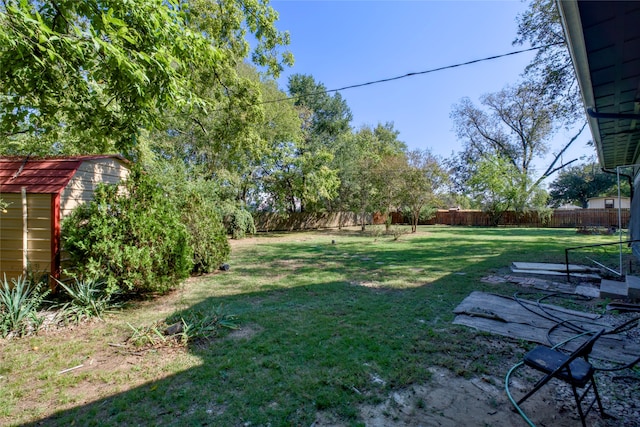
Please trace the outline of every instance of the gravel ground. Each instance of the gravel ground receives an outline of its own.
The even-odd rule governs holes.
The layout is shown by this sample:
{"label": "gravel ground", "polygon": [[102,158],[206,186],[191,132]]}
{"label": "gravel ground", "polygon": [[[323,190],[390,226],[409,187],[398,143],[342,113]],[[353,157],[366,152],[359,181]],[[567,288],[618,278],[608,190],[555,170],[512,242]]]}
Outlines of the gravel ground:
{"label": "gravel ground", "polygon": [[[605,412],[610,418],[601,419],[596,411],[589,415],[590,425],[612,427],[635,427],[640,426],[640,363],[630,369],[623,369],[618,365],[597,360],[591,359],[592,364],[597,368],[608,369],[615,369],[610,371],[598,369],[595,375],[596,381]],[[556,409],[560,412],[574,412],[579,420],[572,391],[569,385],[561,382],[557,382],[554,396]],[[639,317],[640,313],[621,313],[619,314],[605,314],[599,320],[606,324],[620,325]],[[621,334],[636,343],[640,344],[640,326],[636,322],[631,324],[631,328]]]}

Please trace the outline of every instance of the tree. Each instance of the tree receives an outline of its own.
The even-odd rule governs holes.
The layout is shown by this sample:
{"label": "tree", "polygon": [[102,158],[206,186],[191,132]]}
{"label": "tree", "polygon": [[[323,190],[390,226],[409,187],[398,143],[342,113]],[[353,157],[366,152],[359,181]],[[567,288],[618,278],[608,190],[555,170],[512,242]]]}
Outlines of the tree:
{"label": "tree", "polygon": [[[385,123],[384,125],[379,123],[372,131],[371,146],[362,155],[373,158],[373,166],[368,171],[374,192],[371,202],[374,210],[383,214],[387,219],[385,225],[388,231],[390,224],[390,213],[392,209],[398,208],[401,204],[403,174],[407,169],[406,144],[398,139],[400,132],[394,129],[393,123]],[[364,127],[361,132],[367,132]]]}
{"label": "tree", "polygon": [[402,153],[400,154],[389,154],[385,155],[375,164],[371,170],[371,179],[375,192],[375,196],[373,204],[375,210],[380,212],[388,219],[385,223],[385,227],[388,232],[390,225],[390,212],[400,207],[402,202],[403,190],[403,180],[408,167],[406,154]]}
{"label": "tree", "polygon": [[482,156],[477,165],[477,169],[475,173],[468,183],[469,187],[469,192],[472,196],[485,212],[489,213],[492,225],[498,225],[500,219],[505,211],[512,209],[516,206],[521,203],[523,181],[527,182],[528,176],[519,171],[509,159],[495,154],[487,154]]}
{"label": "tree", "polygon": [[247,54],[248,46],[244,38],[247,29],[255,35],[257,43],[253,59],[277,73],[282,63],[291,63],[291,57],[285,53],[281,59],[276,52],[276,47],[288,43],[288,36],[275,30],[274,23],[277,16],[264,0],[231,0],[214,4],[209,0],[132,0],[126,3],[103,0],[72,1],[4,0],[0,6],[0,134],[9,140],[4,150],[14,153],[34,152],[39,154],[108,152],[117,151],[128,154],[137,149],[141,129],[151,129],[161,125],[164,111],[195,108],[210,109],[218,104],[216,100],[194,90],[195,78],[207,77],[209,81],[216,81],[217,93],[224,93],[226,77],[234,64]]}
{"label": "tree", "polygon": [[[150,139],[151,150],[159,157],[165,159],[176,159],[185,163],[187,173],[218,182],[219,187],[224,190],[220,195],[224,203],[236,203],[240,208],[260,206],[265,195],[271,197],[271,203],[277,204],[279,199],[280,169],[277,163],[290,157],[288,150],[291,145],[296,145],[302,138],[301,121],[292,101],[271,102],[286,97],[273,79],[260,76],[256,69],[248,64],[240,64],[236,73],[238,83],[227,82],[229,88],[244,87],[244,94],[240,97],[220,99],[220,108],[212,112],[198,110],[173,112],[167,115],[166,129],[155,131]],[[201,89],[206,92],[208,86]]]}
{"label": "tree", "polygon": [[339,182],[336,169],[332,167],[335,152],[340,140],[350,129],[351,113],[346,103],[339,94],[329,95],[322,83],[316,83],[312,76],[304,75],[294,75],[289,78],[289,92],[300,120],[300,138],[280,141],[279,146],[273,151],[274,155],[268,169],[263,171],[270,189],[270,199],[276,206],[285,207],[288,212],[319,210],[328,205],[337,194]]}
{"label": "tree", "polygon": [[401,200],[404,206],[406,206],[411,214],[412,222],[412,232],[416,232],[418,223],[422,216],[433,213],[440,203],[439,196],[440,191],[444,188],[448,180],[448,173],[441,167],[439,159],[428,150],[414,150],[407,153],[407,167],[402,175],[403,180],[400,193],[402,196]]}
{"label": "tree", "polygon": [[576,121],[582,113],[580,92],[564,34],[559,13],[555,0],[531,0],[528,9],[517,17],[518,29],[516,38],[513,43],[519,45],[528,44],[540,47],[531,63],[525,69],[524,76],[529,82],[540,88],[541,94],[546,100],[558,105],[561,113],[568,124]]}
{"label": "tree", "polygon": [[[589,198],[601,196],[608,196],[612,194],[617,194],[617,189],[618,183],[616,174],[603,172],[595,162],[574,166],[560,172],[557,177],[549,186],[549,193],[553,206],[558,206],[564,203],[579,203],[581,207],[587,208]],[[621,194],[625,196],[630,196],[630,190],[629,182],[625,179],[620,181],[621,187]]]}
{"label": "tree", "polygon": [[477,173],[479,161],[488,158],[498,158],[509,163],[511,168],[519,175],[520,193],[519,202],[512,206],[517,212],[529,207],[525,204],[537,199],[536,195],[542,182],[552,174],[577,160],[562,162],[562,155],[575,139],[577,135],[558,152],[554,154],[553,159],[542,174],[535,176],[534,160],[541,158],[549,152],[548,141],[556,129],[555,120],[559,117],[557,106],[549,103],[541,95],[537,87],[523,82],[518,86],[506,88],[496,93],[485,95],[480,99],[485,109],[477,108],[467,97],[454,107],[451,115],[458,138],[464,143],[464,150],[460,157],[464,159],[463,163],[457,163],[457,178],[461,181],[462,186]]}
{"label": "tree", "polygon": [[332,210],[350,210],[360,213],[362,222],[361,226],[364,231],[366,226],[365,219],[366,214],[380,210],[387,213],[391,206],[398,203],[397,194],[398,187],[390,181],[397,181],[399,165],[407,164],[404,158],[405,144],[398,139],[399,132],[395,130],[392,123],[379,124],[374,128],[367,126],[363,126],[354,133],[341,137],[337,145],[333,165],[337,169],[340,182],[337,198],[332,201]]}

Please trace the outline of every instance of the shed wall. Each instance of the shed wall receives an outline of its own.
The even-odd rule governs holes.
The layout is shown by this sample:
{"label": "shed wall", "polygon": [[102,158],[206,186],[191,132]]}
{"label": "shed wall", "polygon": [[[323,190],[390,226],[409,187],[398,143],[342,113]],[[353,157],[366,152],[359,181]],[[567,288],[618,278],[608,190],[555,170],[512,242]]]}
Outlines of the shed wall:
{"label": "shed wall", "polygon": [[129,171],[122,162],[114,158],[108,158],[104,159],[87,160],[82,163],[61,194],[60,207],[61,218],[66,217],[74,209],[79,205],[93,200],[94,192],[99,183],[110,184],[115,184],[128,177]]}
{"label": "shed wall", "polygon": [[[27,194],[27,259],[29,272],[39,275],[50,273],[51,265],[51,194]],[[6,209],[8,213],[0,213],[0,275],[6,274],[7,280],[14,279],[23,274],[23,221],[22,194],[2,193],[2,199],[10,204]]]}

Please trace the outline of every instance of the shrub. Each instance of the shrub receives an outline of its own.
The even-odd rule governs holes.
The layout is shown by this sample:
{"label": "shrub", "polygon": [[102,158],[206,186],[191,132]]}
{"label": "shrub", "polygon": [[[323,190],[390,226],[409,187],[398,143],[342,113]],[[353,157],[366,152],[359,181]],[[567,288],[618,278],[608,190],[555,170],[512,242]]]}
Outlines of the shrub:
{"label": "shrub", "polygon": [[193,273],[207,273],[217,269],[229,258],[230,248],[222,218],[220,206],[220,187],[216,182],[197,176],[198,172],[188,169],[180,162],[171,162],[157,161],[147,166],[148,171],[159,181],[166,192],[167,197],[180,213],[181,220],[186,227],[193,252]]}
{"label": "shrub", "polygon": [[50,291],[44,288],[44,283],[34,284],[25,278],[21,277],[12,280],[12,285],[8,282],[5,275],[4,278],[0,283],[0,333],[2,337],[6,337],[10,334],[15,334],[19,336],[24,335],[33,330],[37,330],[41,325],[43,321],[43,317],[39,316],[37,311]]}
{"label": "shrub", "polygon": [[242,239],[248,234],[256,234],[256,229],[253,217],[247,210],[233,205],[230,205],[223,208],[223,217],[227,233],[232,236],[233,239]]}
{"label": "shrub", "polygon": [[63,248],[69,253],[72,265],[70,272],[73,276],[88,279],[104,277],[107,293],[119,292],[138,294],[165,292],[175,287],[179,281],[187,277],[193,266],[193,253],[186,227],[182,224],[179,211],[156,183],[148,176],[135,169],[129,178],[118,185],[100,185],[95,192],[94,201],[80,206],[63,221]]}
{"label": "shrub", "polygon": [[192,192],[185,200],[181,209],[182,213],[182,219],[187,228],[189,235],[189,240],[193,250],[193,273],[208,273],[217,270],[223,262],[229,258],[230,248],[220,214],[218,213],[214,201],[206,199],[196,192]]}

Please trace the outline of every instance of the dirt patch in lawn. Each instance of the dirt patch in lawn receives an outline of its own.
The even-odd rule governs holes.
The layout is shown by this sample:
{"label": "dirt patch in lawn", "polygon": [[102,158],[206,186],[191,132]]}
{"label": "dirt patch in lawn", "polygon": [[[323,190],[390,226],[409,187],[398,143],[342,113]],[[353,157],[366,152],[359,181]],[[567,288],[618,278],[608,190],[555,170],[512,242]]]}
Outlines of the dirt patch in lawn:
{"label": "dirt patch in lawn", "polygon": [[[504,390],[503,378],[495,376],[485,376],[465,379],[444,368],[434,367],[429,370],[434,374],[429,383],[394,391],[381,403],[373,405],[364,405],[357,409],[361,419],[367,427],[458,426],[509,426],[526,425],[525,421],[513,408]],[[579,416],[567,403],[571,404],[572,400],[565,401],[557,397],[554,387],[546,387],[526,402],[526,414],[537,426],[573,427],[580,424]],[[329,412],[319,412],[312,427],[341,427],[350,425]],[[588,415],[588,426],[606,426],[637,425],[633,419],[627,420],[625,425],[624,420],[602,420],[597,412]],[[511,386],[521,392],[517,383]]]}

